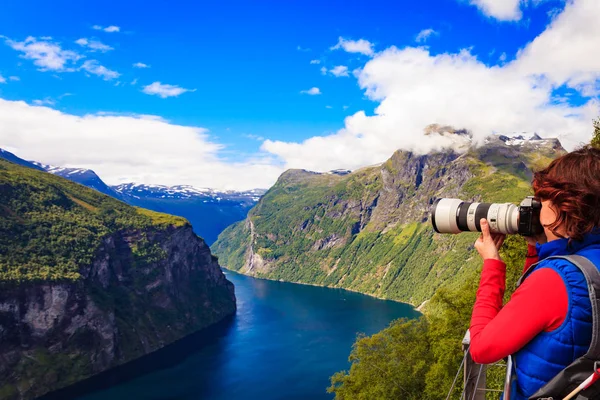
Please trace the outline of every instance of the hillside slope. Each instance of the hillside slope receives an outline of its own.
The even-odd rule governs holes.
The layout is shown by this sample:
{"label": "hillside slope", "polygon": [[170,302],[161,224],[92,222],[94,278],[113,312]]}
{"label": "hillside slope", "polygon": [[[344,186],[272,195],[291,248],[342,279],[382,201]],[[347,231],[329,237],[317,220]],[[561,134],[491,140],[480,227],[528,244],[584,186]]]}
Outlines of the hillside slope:
{"label": "hillside slope", "polygon": [[473,253],[473,244],[478,234],[442,235],[434,234],[429,219],[430,206],[437,197],[454,197],[469,200],[519,203],[530,191],[531,169],[547,163],[558,154],[564,151],[557,140],[544,140],[536,136],[529,140],[517,140],[494,136],[483,147],[470,149],[467,153],[459,154],[451,150],[420,156],[399,150],[383,165],[360,169],[348,175],[321,174],[300,170],[287,170],[250,212],[247,219],[225,230],[212,248],[225,267],[253,276],[351,289],[383,298],[395,299],[417,305],[430,298],[442,284],[452,287],[473,276],[480,261]]}
{"label": "hillside slope", "polygon": [[50,173],[67,179],[98,191],[131,205],[159,212],[180,216],[188,220],[193,226],[194,231],[210,245],[216,240],[218,236],[225,228],[234,223],[245,218],[249,210],[267,190],[261,189],[256,189],[245,191],[220,191],[212,189],[199,189],[185,185],[174,186],[152,185],[129,183],[112,186],[107,185],[93,170],[82,168],[72,168],[48,165],[33,161],[27,161],[7,151],[0,148],[0,159],[4,159],[14,163]]}
{"label": "hillside slope", "polygon": [[226,279],[206,243],[195,235],[186,220],[133,207],[62,178],[0,160],[0,399],[32,398],[146,354],[186,335],[214,323],[235,312],[233,285]]}

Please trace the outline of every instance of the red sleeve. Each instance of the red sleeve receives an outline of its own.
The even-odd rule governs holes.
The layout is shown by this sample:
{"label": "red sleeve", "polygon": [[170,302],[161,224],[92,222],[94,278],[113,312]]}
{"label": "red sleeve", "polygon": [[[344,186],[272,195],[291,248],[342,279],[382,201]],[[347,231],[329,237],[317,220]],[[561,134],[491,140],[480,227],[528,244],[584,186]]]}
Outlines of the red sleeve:
{"label": "red sleeve", "polygon": [[476,363],[487,364],[495,362],[519,350],[539,333],[543,331],[552,331],[561,325],[567,313],[568,307],[568,297],[565,285],[560,275],[551,269],[543,268],[532,273],[514,293],[508,303],[502,308],[502,299],[505,288],[505,264],[499,260],[484,260],[480,283],[472,315],[470,329],[470,352],[473,359]]}
{"label": "red sleeve", "polygon": [[529,245],[528,246],[525,263],[523,273],[533,264],[537,262],[538,262],[538,258],[536,246]]}

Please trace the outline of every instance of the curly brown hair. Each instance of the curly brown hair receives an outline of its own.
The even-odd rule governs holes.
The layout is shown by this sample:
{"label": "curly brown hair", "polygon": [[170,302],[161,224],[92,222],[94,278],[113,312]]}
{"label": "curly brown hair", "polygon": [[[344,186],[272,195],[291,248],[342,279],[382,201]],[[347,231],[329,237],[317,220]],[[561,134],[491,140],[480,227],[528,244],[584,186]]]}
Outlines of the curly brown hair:
{"label": "curly brown hair", "polygon": [[582,241],[585,234],[592,232],[595,228],[600,227],[600,149],[590,146],[586,146],[564,155],[552,161],[548,167],[535,173],[532,184],[535,196],[543,200],[550,200],[559,212],[555,222],[547,226],[555,235],[562,237],[556,231],[557,227],[564,224],[566,236],[573,240]]}

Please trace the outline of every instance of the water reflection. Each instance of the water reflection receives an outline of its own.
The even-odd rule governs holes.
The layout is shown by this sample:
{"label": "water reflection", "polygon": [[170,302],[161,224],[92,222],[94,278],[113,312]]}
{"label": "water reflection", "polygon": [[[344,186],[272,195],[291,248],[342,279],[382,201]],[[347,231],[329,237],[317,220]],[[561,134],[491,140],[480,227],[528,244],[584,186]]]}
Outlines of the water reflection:
{"label": "water reflection", "polygon": [[333,373],[348,368],[347,358],[358,332],[369,334],[379,331],[396,318],[418,316],[412,307],[404,304],[376,299],[348,291],[256,279],[229,272],[227,277],[235,284],[238,307],[237,315],[203,332],[188,337],[153,354],[54,394],[45,399],[67,399],[78,398],[87,400],[114,399],[224,399],[331,399],[325,390]]}

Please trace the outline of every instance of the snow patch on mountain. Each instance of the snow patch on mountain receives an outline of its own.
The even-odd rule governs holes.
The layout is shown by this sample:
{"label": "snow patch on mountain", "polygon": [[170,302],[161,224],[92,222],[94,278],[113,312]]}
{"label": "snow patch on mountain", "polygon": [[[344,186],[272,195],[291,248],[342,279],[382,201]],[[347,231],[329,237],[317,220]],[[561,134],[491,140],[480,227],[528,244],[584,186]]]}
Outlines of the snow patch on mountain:
{"label": "snow patch on mountain", "polygon": [[127,183],[114,186],[112,186],[113,190],[123,195],[136,196],[166,199],[180,199],[203,198],[207,201],[248,201],[257,202],[266,191],[262,189],[256,189],[240,192],[231,190],[229,191],[220,191],[209,188],[198,188],[188,185],[182,185],[170,186],[151,184]]}
{"label": "snow patch on mountain", "polygon": [[542,146],[561,147],[560,142],[557,138],[542,138],[538,133],[524,132],[519,133],[514,133],[510,135],[496,135],[497,138],[502,141],[505,145],[510,146],[531,146],[540,147]]}

